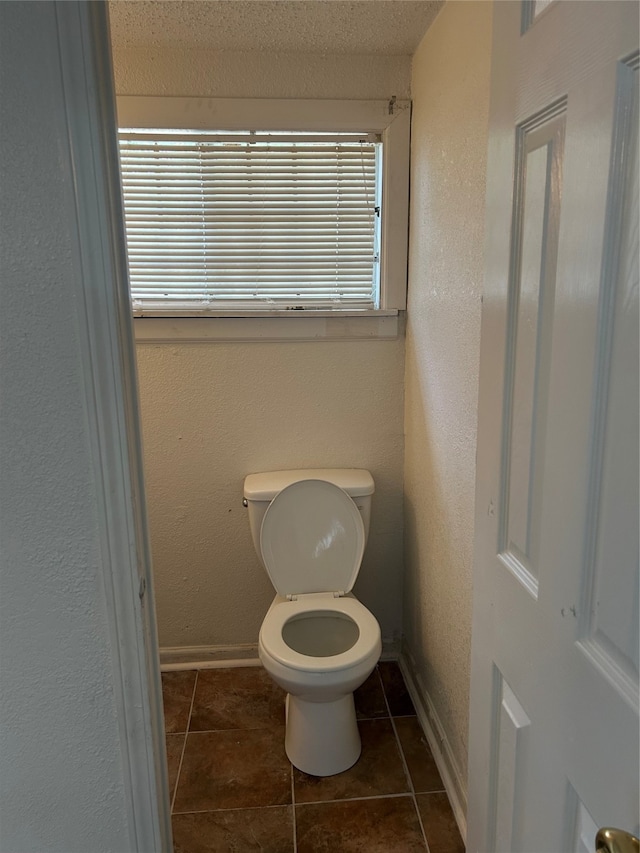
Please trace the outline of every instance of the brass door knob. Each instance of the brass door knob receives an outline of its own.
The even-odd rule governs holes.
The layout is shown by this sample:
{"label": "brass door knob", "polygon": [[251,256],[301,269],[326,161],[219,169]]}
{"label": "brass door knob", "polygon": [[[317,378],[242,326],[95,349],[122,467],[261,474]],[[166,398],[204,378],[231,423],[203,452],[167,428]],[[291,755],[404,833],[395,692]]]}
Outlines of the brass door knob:
{"label": "brass door knob", "polygon": [[639,839],[630,833],[616,828],[608,827],[604,827],[597,831],[595,842],[595,849],[596,853],[640,853],[640,843]]}

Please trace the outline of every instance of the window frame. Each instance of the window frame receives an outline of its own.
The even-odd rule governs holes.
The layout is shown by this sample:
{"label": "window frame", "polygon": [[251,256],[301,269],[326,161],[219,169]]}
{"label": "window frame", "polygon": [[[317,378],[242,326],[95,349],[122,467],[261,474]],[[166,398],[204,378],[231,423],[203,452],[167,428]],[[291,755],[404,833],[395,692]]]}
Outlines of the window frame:
{"label": "window frame", "polygon": [[[269,329],[268,318],[287,318],[287,322],[316,318],[316,323],[300,323],[301,334],[286,334],[286,338],[335,337],[335,321],[341,316],[347,319],[348,336],[353,338],[354,318],[369,318],[370,329],[364,329],[354,337],[388,337],[390,324],[383,319],[406,309],[408,242],[410,129],[411,102],[407,100],[224,99],[163,96],[117,96],[118,126],[125,128],[167,128],[204,130],[325,131],[345,132],[354,131],[380,134],[383,142],[381,255],[380,268],[380,307],[376,309],[349,309],[309,310],[296,312],[274,309],[247,312],[217,310],[206,317],[135,317],[136,339],[153,341],[177,338],[187,340],[217,338],[216,332],[203,325],[218,320],[213,325],[220,329],[227,318],[254,320],[257,339],[282,338],[281,332]],[[242,332],[242,340],[254,339],[242,324],[235,324]],[[202,331],[198,333],[182,325],[196,323]],[[317,330],[331,326],[334,330],[331,336]],[[305,325],[310,332],[304,335]],[[228,331],[222,338],[229,339]]]}

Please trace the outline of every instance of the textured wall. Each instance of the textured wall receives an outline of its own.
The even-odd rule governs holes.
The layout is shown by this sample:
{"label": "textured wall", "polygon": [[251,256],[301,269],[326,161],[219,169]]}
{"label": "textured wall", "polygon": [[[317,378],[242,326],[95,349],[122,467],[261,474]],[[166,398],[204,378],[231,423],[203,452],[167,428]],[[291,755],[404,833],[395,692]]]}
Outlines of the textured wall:
{"label": "textured wall", "polygon": [[[259,628],[274,592],[253,550],[245,510],[241,507],[243,477],[249,472],[298,467],[366,467],[376,478],[372,531],[356,592],[379,619],[385,639],[398,635],[401,627],[403,402],[404,340],[395,341],[172,344],[138,345],[138,361],[148,500],[154,564],[155,590],[161,646],[221,645],[257,642]],[[376,98],[408,95],[410,62],[408,57],[333,57],[306,55],[219,54],[198,50],[136,51],[115,49],[114,58],[118,94],[269,97]]]}
{"label": "textured wall", "polygon": [[75,215],[55,19],[55,3],[0,3],[1,77],[3,84],[3,120],[0,124],[0,153],[4,169],[0,199],[2,286],[0,313],[0,353],[2,396],[0,415],[0,533],[1,537],[0,654],[1,705],[0,750],[0,849],[8,853],[118,851],[133,850],[127,825],[118,723],[113,700],[114,677],[106,616],[107,605],[100,564],[99,535],[85,402],[78,313],[81,309],[75,261]]}
{"label": "textured wall", "polygon": [[241,503],[244,475],[257,471],[307,467],[364,467],[372,471],[376,484],[371,534],[356,592],[378,617],[385,637],[400,629],[402,553],[402,393],[403,341],[140,345],[137,350],[158,621],[162,646],[256,643],[260,625],[274,592],[250,542],[247,514]]}
{"label": "textured wall", "polygon": [[386,98],[394,94],[400,99],[410,97],[410,56],[340,55],[288,53],[217,52],[199,47],[182,47],[124,48],[115,43],[112,49],[117,93],[125,95],[157,95],[209,97],[367,99]]}
{"label": "textured wall", "polygon": [[406,350],[405,399],[405,561],[404,628],[408,646],[416,662],[422,685],[434,702],[462,776],[466,779],[476,421],[481,297],[483,276],[483,226],[491,35],[491,4],[487,2],[447,2],[414,56],[412,78],[413,111],[409,305]]}

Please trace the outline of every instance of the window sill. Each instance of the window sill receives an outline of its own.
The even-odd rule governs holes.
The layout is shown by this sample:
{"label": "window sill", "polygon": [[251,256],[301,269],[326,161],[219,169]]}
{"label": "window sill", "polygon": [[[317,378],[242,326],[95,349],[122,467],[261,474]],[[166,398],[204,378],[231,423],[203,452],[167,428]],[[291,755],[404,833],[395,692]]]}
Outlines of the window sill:
{"label": "window sill", "polygon": [[344,312],[318,312],[303,315],[290,312],[272,313],[265,315],[237,317],[229,316],[203,317],[154,317],[134,318],[134,331],[136,343],[156,343],[181,341],[187,343],[235,341],[239,342],[337,340],[396,340],[401,330],[401,316],[397,310],[376,311]]}

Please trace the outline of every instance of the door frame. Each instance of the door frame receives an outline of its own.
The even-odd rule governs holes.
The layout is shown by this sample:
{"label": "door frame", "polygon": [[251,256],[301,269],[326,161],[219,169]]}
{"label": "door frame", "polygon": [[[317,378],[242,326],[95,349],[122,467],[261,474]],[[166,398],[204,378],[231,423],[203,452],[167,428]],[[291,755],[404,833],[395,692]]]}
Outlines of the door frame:
{"label": "door frame", "polygon": [[115,98],[106,3],[55,1],[55,9],[76,211],[75,222],[82,279],[77,294],[84,372],[85,410],[92,440],[90,451],[99,500],[98,517],[104,583],[115,685],[114,701],[119,725],[128,823],[135,851],[172,851],[160,669],[145,496],[133,325],[130,308],[123,213],[120,186]]}

